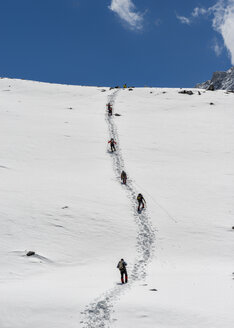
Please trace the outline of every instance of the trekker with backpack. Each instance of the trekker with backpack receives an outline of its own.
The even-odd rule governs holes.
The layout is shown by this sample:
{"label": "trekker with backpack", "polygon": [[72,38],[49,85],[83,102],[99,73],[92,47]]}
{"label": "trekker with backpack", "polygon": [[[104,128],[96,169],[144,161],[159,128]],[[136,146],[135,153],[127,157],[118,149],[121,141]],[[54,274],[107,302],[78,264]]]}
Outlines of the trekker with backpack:
{"label": "trekker with backpack", "polygon": [[[118,264],[117,267],[120,271],[121,277],[121,281],[123,285],[125,283],[123,282],[127,283],[128,281],[128,277],[126,268],[127,264],[124,260],[125,259],[121,259]],[[125,277],[125,281],[124,280]]]}
{"label": "trekker with backpack", "polygon": [[137,197],[138,205],[138,212],[142,210],[144,207],[144,205],[146,202],[142,194],[140,192]]}
{"label": "trekker with backpack", "polygon": [[127,175],[125,171],[122,171],[121,175],[121,179],[124,185],[125,184],[126,184],[127,179]]}
{"label": "trekker with backpack", "polygon": [[110,145],[112,153],[114,151],[116,151],[115,145],[116,143],[112,137],[109,142],[108,140],[108,142]]}
{"label": "trekker with backpack", "polygon": [[107,104],[108,116],[112,116],[112,107],[111,103],[109,103]]}

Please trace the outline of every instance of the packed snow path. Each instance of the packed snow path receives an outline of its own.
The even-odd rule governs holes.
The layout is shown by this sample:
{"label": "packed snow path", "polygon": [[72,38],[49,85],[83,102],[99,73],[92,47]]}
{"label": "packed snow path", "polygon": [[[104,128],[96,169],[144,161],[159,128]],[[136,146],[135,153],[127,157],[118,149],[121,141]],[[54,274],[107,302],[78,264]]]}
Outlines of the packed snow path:
{"label": "packed snow path", "polygon": [[[83,328],[100,328],[109,327],[112,321],[111,316],[114,301],[117,300],[126,289],[131,287],[134,282],[144,279],[146,275],[146,267],[153,253],[155,236],[153,227],[146,209],[145,209],[139,214],[137,210],[137,196],[140,191],[136,191],[133,182],[130,178],[128,173],[125,167],[123,157],[121,151],[117,128],[114,120],[114,116],[108,116],[108,112],[106,115],[106,121],[108,125],[109,133],[109,137],[114,139],[117,143],[117,151],[112,153],[111,154],[113,161],[113,166],[117,181],[121,183],[120,177],[123,169],[126,172],[128,177],[127,184],[122,186],[127,193],[127,195],[131,202],[131,205],[135,221],[138,227],[137,243],[136,246],[138,254],[132,269],[128,274],[129,276],[129,283],[124,285],[119,285],[108,291],[98,299],[88,305],[83,314],[84,315]],[[116,90],[112,94],[108,96],[108,103],[111,103],[113,110],[117,95],[120,90]]]}

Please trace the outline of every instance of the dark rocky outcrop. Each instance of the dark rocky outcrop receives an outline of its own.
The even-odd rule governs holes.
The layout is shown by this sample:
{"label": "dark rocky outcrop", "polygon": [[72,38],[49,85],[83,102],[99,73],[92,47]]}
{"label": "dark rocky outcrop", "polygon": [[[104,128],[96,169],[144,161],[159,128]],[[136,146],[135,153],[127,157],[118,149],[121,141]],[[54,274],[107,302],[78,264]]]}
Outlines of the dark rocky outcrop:
{"label": "dark rocky outcrop", "polygon": [[193,95],[193,92],[190,90],[184,90],[182,91],[177,92],[181,94]]}
{"label": "dark rocky outcrop", "polygon": [[34,251],[28,251],[26,255],[28,256],[32,256],[36,254],[35,253]]}
{"label": "dark rocky outcrop", "polygon": [[220,71],[216,72],[213,73],[212,79],[202,83],[196,85],[195,88],[198,88],[210,90],[212,91],[217,90],[223,90],[234,91],[234,67],[231,67],[228,71],[224,72]]}

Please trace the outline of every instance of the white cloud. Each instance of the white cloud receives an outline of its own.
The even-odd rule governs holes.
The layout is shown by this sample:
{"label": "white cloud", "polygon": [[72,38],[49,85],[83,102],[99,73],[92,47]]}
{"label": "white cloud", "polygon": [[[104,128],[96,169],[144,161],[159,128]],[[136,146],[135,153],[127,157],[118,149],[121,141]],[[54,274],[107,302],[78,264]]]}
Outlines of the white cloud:
{"label": "white cloud", "polygon": [[221,0],[217,2],[215,6],[211,7],[210,10],[212,10],[214,16],[213,17],[213,28],[221,34],[223,38],[225,47],[227,48],[231,58],[232,65],[234,65],[234,0],[230,0],[224,1],[225,0]]}
{"label": "white cloud", "polygon": [[220,56],[223,50],[223,46],[218,43],[217,39],[215,39],[213,43],[212,48],[214,51],[216,55],[216,56]]}
{"label": "white cloud", "polygon": [[[196,7],[191,14],[190,17],[178,16],[177,17],[182,23],[191,24],[194,20],[200,16],[205,16],[205,15],[211,19],[214,30],[221,34],[224,42],[224,44],[228,51],[231,59],[232,64],[234,65],[234,0],[218,0],[215,5],[207,9],[203,8]],[[213,47],[214,50],[217,55],[221,54],[223,47],[216,42]]]}
{"label": "white cloud", "polygon": [[192,16],[195,17],[197,17],[201,15],[205,15],[207,12],[208,11],[204,8],[201,8],[198,7],[194,8],[194,9],[192,13]]}
{"label": "white cloud", "polygon": [[112,0],[111,4],[109,7],[109,9],[117,14],[128,26],[129,27],[134,30],[141,30],[143,26],[143,14],[136,12],[136,9],[134,3],[130,0]]}
{"label": "white cloud", "polygon": [[184,24],[190,25],[191,24],[191,20],[188,18],[184,16],[182,16],[176,15],[177,19],[180,20],[181,23]]}

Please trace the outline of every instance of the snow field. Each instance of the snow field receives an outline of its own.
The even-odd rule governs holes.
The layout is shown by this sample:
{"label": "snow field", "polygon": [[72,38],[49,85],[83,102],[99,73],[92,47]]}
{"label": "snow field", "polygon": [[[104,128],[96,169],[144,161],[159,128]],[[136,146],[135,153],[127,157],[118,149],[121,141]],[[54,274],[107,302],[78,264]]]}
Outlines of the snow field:
{"label": "snow field", "polygon": [[[96,88],[51,85],[33,82],[2,79],[0,83],[2,97],[0,111],[2,125],[0,142],[1,152],[1,185],[0,196],[2,201],[1,212],[1,232],[0,263],[1,267],[0,288],[2,297],[0,309],[1,327],[63,327],[68,318],[70,327],[76,326],[82,318],[80,313],[88,303],[107,289],[113,287],[113,281],[119,280],[119,272],[115,269],[117,260],[124,255],[128,257],[130,265],[136,255],[135,246],[136,228],[125,196],[121,187],[116,183],[106,146],[108,134],[105,118],[106,95]],[[38,256],[30,258],[25,256],[26,250],[35,250]],[[8,88],[12,91],[3,91]]]}
{"label": "snow field", "polygon": [[[0,79],[1,156],[0,161],[1,186],[0,191],[1,206],[0,213],[1,226],[0,239],[0,327],[5,328],[89,327],[96,328],[103,327],[216,328],[231,328],[233,324],[233,238],[234,190],[233,186],[234,168],[233,95],[222,91],[188,95],[178,94],[179,89],[139,88],[132,91],[120,90],[115,94],[114,113],[122,114],[107,121],[105,114],[105,104],[116,92],[107,88],[66,86],[16,80]],[[116,264],[122,256],[128,263],[129,285],[118,285],[120,279]],[[140,191],[147,200],[147,210],[140,215],[136,214],[133,198]],[[116,154],[110,154],[106,148],[110,132],[116,134],[119,149]],[[128,186],[122,186],[118,178],[119,173],[123,165],[130,178]],[[155,231],[155,253],[152,249],[151,220]],[[26,250],[34,250],[38,254],[33,257],[25,257]]]}
{"label": "snow field", "polygon": [[[122,91],[119,95],[116,104],[116,111],[122,114],[122,119],[118,121],[118,129],[126,165],[138,189],[146,198],[151,218],[157,229],[155,257],[150,265],[145,286],[140,285],[122,297],[116,309],[116,328],[127,323],[127,327],[223,327],[230,328],[233,323],[233,310],[234,300],[232,275],[233,269],[233,218],[234,208],[233,201],[234,153],[233,122],[233,94],[226,95],[224,91],[202,93],[201,96],[195,94],[191,96],[179,94],[177,89],[144,89],[128,92]],[[158,292],[150,292],[155,287]]]}

